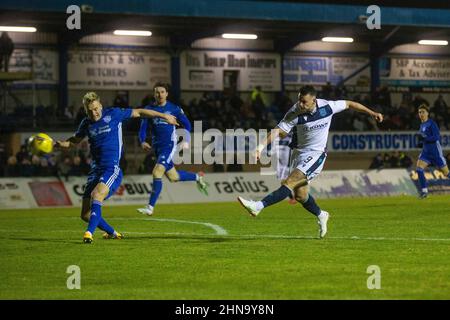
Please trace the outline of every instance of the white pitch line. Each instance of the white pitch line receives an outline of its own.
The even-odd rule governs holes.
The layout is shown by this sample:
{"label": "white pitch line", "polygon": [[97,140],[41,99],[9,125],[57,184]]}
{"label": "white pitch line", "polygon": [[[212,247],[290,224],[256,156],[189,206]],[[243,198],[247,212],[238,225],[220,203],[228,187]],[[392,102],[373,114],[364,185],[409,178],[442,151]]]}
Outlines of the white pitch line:
{"label": "white pitch line", "polygon": [[114,217],[110,217],[112,218],[108,218],[108,220],[137,220],[152,221],[173,222],[177,223],[194,224],[202,225],[212,229],[215,231],[216,235],[228,235],[228,232],[222,227],[218,225],[207,222],[203,222],[189,221],[175,219],[159,218],[128,218]]}
{"label": "white pitch line", "polygon": [[192,224],[196,224],[203,225],[212,229],[216,232],[216,235],[228,235],[228,233],[225,229],[218,225],[210,223],[197,222],[193,221],[187,221],[174,219],[154,218],[148,218],[143,220],[147,220],[156,221],[170,222],[181,223]]}

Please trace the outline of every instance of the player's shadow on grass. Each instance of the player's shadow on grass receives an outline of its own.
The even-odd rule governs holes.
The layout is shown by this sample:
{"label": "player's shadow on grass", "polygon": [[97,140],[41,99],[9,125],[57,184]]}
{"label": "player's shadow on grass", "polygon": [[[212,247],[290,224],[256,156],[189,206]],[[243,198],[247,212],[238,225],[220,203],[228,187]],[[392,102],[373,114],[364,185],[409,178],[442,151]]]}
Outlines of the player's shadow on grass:
{"label": "player's shadow on grass", "polygon": [[187,234],[185,235],[179,234],[181,235],[147,235],[133,236],[126,239],[123,241],[130,240],[150,240],[154,239],[163,240],[200,240],[200,241],[216,243],[219,242],[223,242],[262,241],[260,240],[268,241],[273,240],[277,241],[284,240],[299,240],[303,241],[308,240],[315,241],[322,240],[317,237],[312,237],[306,236],[302,237],[293,235],[294,236],[272,237],[263,235],[257,236],[258,235],[252,236],[226,235],[225,236],[217,235],[191,235]]}
{"label": "player's shadow on grass", "polygon": [[81,240],[77,239],[53,239],[39,238],[21,237],[13,237],[7,239],[12,240],[26,241],[33,242],[54,242],[58,243],[77,244],[83,244]]}

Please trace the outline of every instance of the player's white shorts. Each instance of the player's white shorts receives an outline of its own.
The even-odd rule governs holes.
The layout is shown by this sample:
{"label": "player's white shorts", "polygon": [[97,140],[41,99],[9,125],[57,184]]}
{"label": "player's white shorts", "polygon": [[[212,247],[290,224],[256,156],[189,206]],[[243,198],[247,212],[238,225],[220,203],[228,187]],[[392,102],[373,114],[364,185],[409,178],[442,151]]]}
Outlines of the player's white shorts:
{"label": "player's white shorts", "polygon": [[278,159],[277,164],[277,177],[279,180],[283,180],[287,178],[288,177],[290,172],[290,168],[289,164],[290,162],[291,148],[288,146],[282,145],[278,145],[277,155]]}
{"label": "player's white shorts", "polygon": [[302,151],[298,149],[293,149],[291,155],[290,171],[292,171],[296,168],[306,175],[308,181],[310,181],[320,174],[323,168],[327,154],[325,152],[317,151]]}

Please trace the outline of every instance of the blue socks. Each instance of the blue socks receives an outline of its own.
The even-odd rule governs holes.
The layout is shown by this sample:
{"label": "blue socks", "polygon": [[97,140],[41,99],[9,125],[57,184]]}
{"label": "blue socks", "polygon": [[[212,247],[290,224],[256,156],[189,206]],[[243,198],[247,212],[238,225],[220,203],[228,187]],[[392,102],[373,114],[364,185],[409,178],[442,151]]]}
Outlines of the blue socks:
{"label": "blue socks", "polygon": [[196,181],[197,179],[197,174],[185,171],[180,171],[182,170],[178,171],[179,177],[179,181]]}
{"label": "blue socks", "polygon": [[114,234],[114,228],[113,228],[102,218],[101,218],[98,224],[98,228],[102,230],[111,235],[112,234]]}
{"label": "blue socks", "polygon": [[[149,205],[153,207],[154,207],[162,190],[162,186],[163,186],[161,178],[153,178],[153,185],[152,190],[149,201]],[[178,171],[179,177],[179,181],[197,181],[197,175],[198,174],[185,171]]]}
{"label": "blue socks", "polygon": [[102,203],[102,202],[95,200],[93,200],[91,206],[91,213],[87,230],[88,231],[89,231],[92,235],[99,224],[102,219],[101,215]]}
{"label": "blue socks", "polygon": [[151,195],[149,201],[149,206],[150,204],[153,208],[154,207],[159,196],[161,192],[162,188],[162,182],[161,178],[154,178],[153,181],[153,186]]}
{"label": "blue socks", "polygon": [[267,207],[283,200],[289,196],[292,193],[290,189],[284,185],[281,186],[281,187],[268,195],[261,201],[265,208],[266,207]]}
{"label": "blue socks", "polygon": [[418,175],[418,180],[420,188],[420,190],[422,193],[426,193],[428,192],[426,179],[424,174],[424,170],[421,168],[416,168],[416,171]]}
{"label": "blue socks", "polygon": [[306,210],[307,210],[318,217],[321,212],[321,210],[316,203],[314,198],[309,194],[308,193],[308,198],[305,202],[301,203]]}

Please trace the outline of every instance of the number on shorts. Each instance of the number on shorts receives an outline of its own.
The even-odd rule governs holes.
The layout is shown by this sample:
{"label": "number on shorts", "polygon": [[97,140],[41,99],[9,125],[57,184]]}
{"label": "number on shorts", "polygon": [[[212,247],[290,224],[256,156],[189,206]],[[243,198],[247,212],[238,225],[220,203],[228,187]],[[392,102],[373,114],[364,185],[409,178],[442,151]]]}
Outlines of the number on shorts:
{"label": "number on shorts", "polygon": [[314,157],[310,156],[303,162],[306,163],[307,163],[313,159],[313,158]]}

